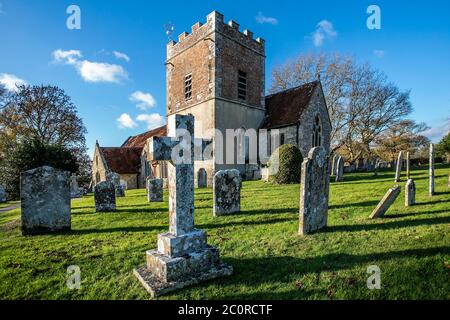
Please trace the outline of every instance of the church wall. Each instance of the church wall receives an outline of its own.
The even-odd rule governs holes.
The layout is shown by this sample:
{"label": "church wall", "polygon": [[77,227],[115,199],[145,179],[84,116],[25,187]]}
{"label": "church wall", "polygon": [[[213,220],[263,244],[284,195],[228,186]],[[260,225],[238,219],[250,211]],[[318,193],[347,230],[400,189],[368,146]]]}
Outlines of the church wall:
{"label": "church wall", "polygon": [[127,186],[127,189],[137,189],[138,187],[138,174],[120,174],[120,179],[126,182]]}
{"label": "church wall", "polygon": [[[97,144],[94,153],[92,168],[92,179],[95,185],[100,182],[106,180],[106,165],[105,167],[103,156],[102,158],[101,154]],[[100,180],[98,180],[98,175],[100,178]]]}

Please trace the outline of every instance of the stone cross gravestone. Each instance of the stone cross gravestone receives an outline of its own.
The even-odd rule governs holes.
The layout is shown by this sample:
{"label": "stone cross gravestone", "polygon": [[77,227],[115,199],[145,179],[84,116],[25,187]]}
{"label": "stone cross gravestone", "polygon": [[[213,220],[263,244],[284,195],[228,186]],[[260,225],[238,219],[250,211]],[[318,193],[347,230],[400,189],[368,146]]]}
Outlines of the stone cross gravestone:
{"label": "stone cross gravestone", "polygon": [[3,203],[7,201],[6,196],[6,192],[4,187],[0,185],[0,203]]}
{"label": "stone cross gravestone", "polygon": [[94,199],[96,212],[111,212],[116,211],[116,190],[114,184],[110,181],[104,181],[97,184],[94,188]]}
{"label": "stone cross gravestone", "polygon": [[202,157],[204,148],[212,141],[193,140],[194,128],[194,118],[191,114],[186,116],[175,114],[168,117],[168,129],[169,137],[156,137],[150,138],[149,145],[151,159],[157,161],[168,161],[169,191],[169,232],[158,235],[158,250],[146,251],[146,265],[135,270],[134,273],[145,288],[153,297],[203,281],[231,274],[233,268],[220,262],[218,249],[207,245],[207,237],[205,232],[194,228],[194,160],[207,159]]}
{"label": "stone cross gravestone", "polygon": [[225,170],[219,171],[215,174],[214,178],[213,187],[213,212],[214,216],[218,216],[231,214],[235,213],[240,212],[240,208],[241,192],[242,180],[239,171],[235,169],[231,170]]}
{"label": "stone cross gravestone", "polygon": [[301,173],[300,209],[300,220],[299,235],[305,235],[311,233],[327,226],[329,190],[329,157],[323,147],[317,147],[310,150],[307,158],[303,161]]}
{"label": "stone cross gravestone", "polygon": [[21,173],[20,186],[22,229],[22,234],[27,235],[42,234],[71,230],[71,206],[70,183],[70,173],[65,171],[46,166]]}
{"label": "stone cross gravestone", "polygon": [[338,182],[342,182],[344,179],[344,161],[343,157],[339,156],[337,162],[336,170],[336,174],[335,181]]}
{"label": "stone cross gravestone", "polygon": [[200,168],[197,174],[197,187],[200,188],[206,188],[207,186],[207,173],[205,169],[204,168]]}
{"label": "stone cross gravestone", "polygon": [[415,204],[415,197],[416,189],[414,181],[412,179],[408,179],[405,189],[405,206],[409,207]]}
{"label": "stone cross gravestone", "polygon": [[432,196],[435,194],[434,174],[434,159],[435,153],[434,148],[434,144],[430,144],[429,157],[429,195]]}
{"label": "stone cross gravestone", "polygon": [[379,217],[385,216],[384,215],[390,207],[395,201],[399,195],[401,191],[401,187],[400,186],[396,186],[392,188],[388,190],[388,191],[380,202],[374,210],[370,216],[370,219],[381,218]]}
{"label": "stone cross gravestone", "polygon": [[401,173],[403,165],[403,151],[401,151],[398,156],[396,167],[395,182],[400,182],[401,180]]}
{"label": "stone cross gravestone", "polygon": [[112,182],[113,184],[115,189],[116,197],[125,197],[125,190],[124,186],[122,186],[120,179],[120,175],[114,172],[109,172],[106,176],[106,180]]}
{"label": "stone cross gravestone", "polygon": [[163,202],[163,179],[149,179],[151,178],[147,179],[147,190],[148,202]]}

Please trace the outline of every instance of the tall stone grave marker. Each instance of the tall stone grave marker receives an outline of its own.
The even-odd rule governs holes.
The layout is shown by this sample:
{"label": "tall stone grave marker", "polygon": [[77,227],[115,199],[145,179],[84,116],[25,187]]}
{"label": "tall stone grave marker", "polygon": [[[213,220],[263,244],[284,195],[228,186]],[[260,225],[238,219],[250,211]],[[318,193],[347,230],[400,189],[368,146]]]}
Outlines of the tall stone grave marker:
{"label": "tall stone grave marker", "polygon": [[409,207],[415,204],[415,197],[416,189],[414,181],[412,179],[408,179],[405,189],[405,206]]}
{"label": "tall stone grave marker", "polygon": [[388,191],[380,202],[374,210],[370,216],[370,219],[374,219],[382,217],[387,211],[390,207],[395,201],[399,195],[401,191],[401,187],[397,185],[397,186],[394,187],[388,190]]}
{"label": "tall stone grave marker", "polygon": [[70,183],[70,172],[64,171],[50,167],[45,166],[21,173],[20,189],[21,203],[22,229],[22,234],[26,235],[43,234],[71,230],[71,206]]}
{"label": "tall stone grave marker", "polygon": [[228,215],[235,213],[240,212],[240,208],[241,192],[242,180],[239,171],[235,169],[231,170],[223,170],[217,172],[214,178],[213,187],[213,201],[214,205],[213,212],[214,216]]}
{"label": "tall stone grave marker", "polygon": [[407,179],[410,179],[410,154],[409,150],[406,154],[406,171]]}
{"label": "tall stone grave marker", "polygon": [[307,158],[303,161],[301,175],[300,208],[300,220],[299,235],[305,235],[311,233],[327,226],[329,190],[329,157],[323,147],[317,147],[310,150]]}
{"label": "tall stone grave marker", "polygon": [[398,156],[396,167],[395,182],[400,182],[401,180],[401,173],[403,165],[403,151],[400,151],[399,155]]}
{"label": "tall stone grave marker", "polygon": [[233,269],[220,261],[218,249],[207,245],[207,237],[205,232],[194,228],[194,159],[203,159],[201,155],[197,155],[195,145],[200,144],[202,151],[207,142],[193,140],[194,128],[194,117],[190,115],[184,116],[176,114],[168,117],[168,137],[154,137],[150,139],[149,144],[151,157],[157,161],[168,161],[169,191],[169,232],[158,235],[158,250],[146,251],[146,265],[133,271],[135,275],[146,289],[153,297],[203,281],[231,274]]}
{"label": "tall stone grave marker", "polygon": [[335,154],[333,158],[332,166],[332,170],[331,174],[332,176],[336,176],[337,174],[337,167],[338,161],[340,157],[340,156],[341,155]]}
{"label": "tall stone grave marker", "polygon": [[435,153],[434,148],[434,144],[430,144],[429,157],[429,195],[432,196],[435,194],[434,175],[434,159]]}
{"label": "tall stone grave marker", "polygon": [[94,187],[94,196],[95,206],[96,212],[111,212],[116,211],[116,190],[114,184],[110,181],[103,181],[99,183]]}
{"label": "tall stone grave marker", "polygon": [[344,179],[344,161],[343,157],[339,156],[337,162],[336,172],[336,176],[335,181],[338,182],[342,182]]}
{"label": "tall stone grave marker", "polygon": [[120,175],[114,172],[109,172],[106,176],[106,180],[112,182],[114,186],[116,195],[116,197],[125,197],[125,189],[122,185],[120,179]]}
{"label": "tall stone grave marker", "polygon": [[207,173],[205,169],[204,168],[200,168],[197,175],[197,184],[198,188],[206,188],[207,186]]}
{"label": "tall stone grave marker", "polygon": [[150,179],[150,178],[146,180],[148,181],[147,182],[148,202],[163,202],[163,179]]}
{"label": "tall stone grave marker", "polygon": [[6,196],[6,192],[4,187],[0,185],[0,203],[3,203],[7,201]]}

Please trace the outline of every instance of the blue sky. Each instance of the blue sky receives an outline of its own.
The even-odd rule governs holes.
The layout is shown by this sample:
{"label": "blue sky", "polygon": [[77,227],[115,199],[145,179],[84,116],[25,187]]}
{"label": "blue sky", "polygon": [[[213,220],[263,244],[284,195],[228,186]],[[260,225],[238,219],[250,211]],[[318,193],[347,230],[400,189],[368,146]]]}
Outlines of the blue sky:
{"label": "blue sky", "polygon": [[[0,0],[0,81],[10,85],[22,80],[30,84],[54,84],[62,88],[72,97],[88,130],[87,143],[91,151],[97,138],[102,146],[119,146],[128,136],[138,134],[165,121],[165,51],[167,39],[164,26],[171,22],[175,27],[174,38],[191,27],[197,21],[204,22],[208,13],[215,9],[225,15],[225,20],[233,19],[241,25],[241,30],[247,28],[266,40],[266,58],[267,88],[270,88],[270,73],[273,67],[301,53],[310,52],[337,52],[352,55],[362,62],[366,61],[385,72],[391,80],[404,90],[411,90],[411,98],[414,108],[413,119],[427,123],[432,129],[425,133],[435,141],[450,130],[450,5],[446,0],[424,2],[360,0],[332,1],[251,1],[213,0],[175,1],[63,0]],[[376,3],[381,9],[381,30],[370,30],[366,27],[367,7]],[[81,30],[70,30],[66,27],[67,7],[74,4],[81,8]]]}

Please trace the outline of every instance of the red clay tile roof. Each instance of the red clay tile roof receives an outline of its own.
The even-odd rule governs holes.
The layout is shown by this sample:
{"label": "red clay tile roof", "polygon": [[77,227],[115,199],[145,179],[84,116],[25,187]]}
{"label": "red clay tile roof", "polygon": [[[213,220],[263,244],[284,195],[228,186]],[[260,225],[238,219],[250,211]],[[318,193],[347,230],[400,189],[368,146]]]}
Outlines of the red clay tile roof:
{"label": "red clay tile roof", "polygon": [[100,147],[101,151],[106,162],[108,166],[111,171],[119,174],[134,173],[139,173],[139,169],[141,165],[140,157],[143,149],[141,148],[124,148],[104,147]]}
{"label": "red clay tile roof", "polygon": [[144,148],[146,143],[148,139],[154,136],[160,137],[161,136],[166,136],[167,134],[167,126],[163,126],[136,136],[130,137],[123,143],[122,147],[140,148]]}
{"label": "red clay tile roof", "polygon": [[314,91],[319,83],[318,80],[301,86],[290,89],[270,95],[266,97],[266,116],[262,128],[264,129],[268,129],[292,125],[298,123],[302,114],[308,105]]}

